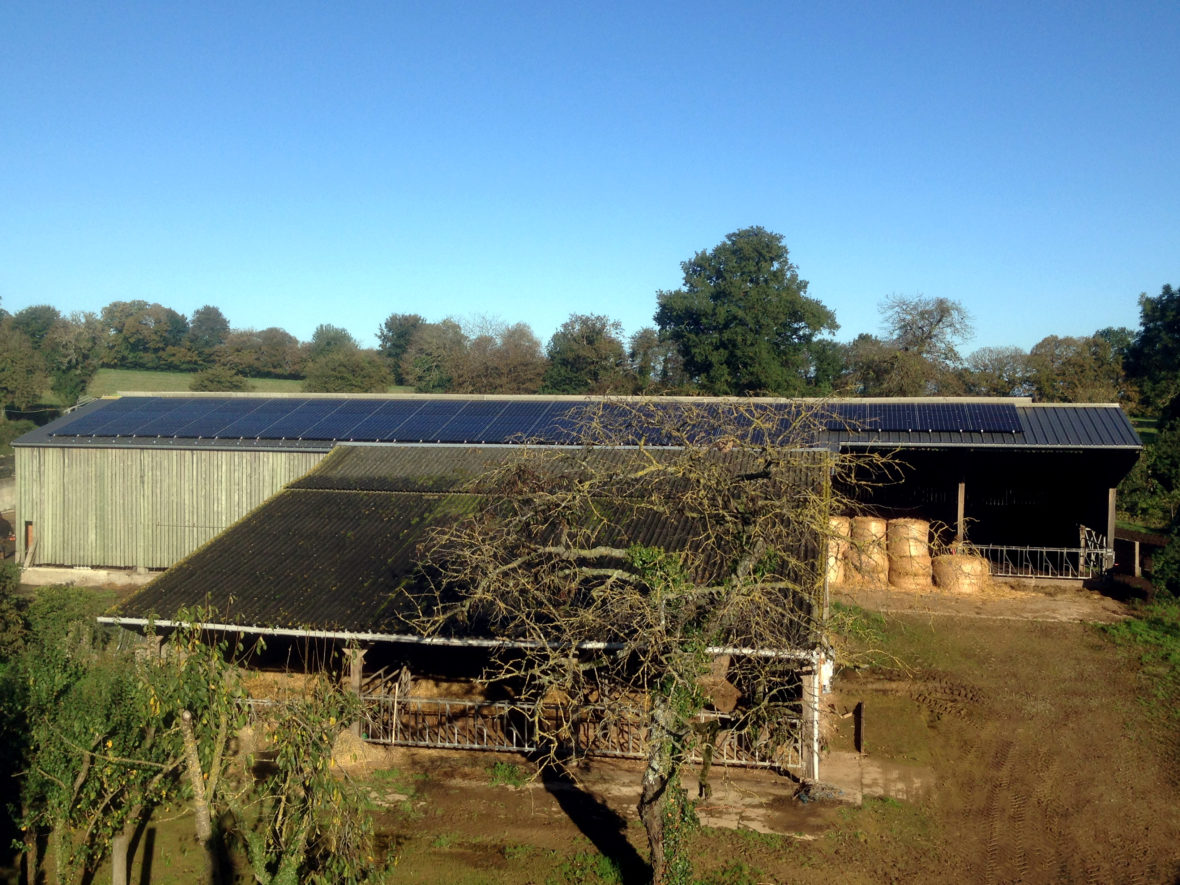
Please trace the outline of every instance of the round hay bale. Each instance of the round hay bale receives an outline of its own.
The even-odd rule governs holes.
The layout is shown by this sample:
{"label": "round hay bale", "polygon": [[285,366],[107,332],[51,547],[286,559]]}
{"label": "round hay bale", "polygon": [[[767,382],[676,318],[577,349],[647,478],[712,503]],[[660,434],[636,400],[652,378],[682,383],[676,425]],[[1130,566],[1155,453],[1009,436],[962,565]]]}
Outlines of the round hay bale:
{"label": "round hay bale", "polygon": [[846,573],[846,579],[849,583],[869,587],[885,587],[888,582],[889,562],[885,544],[887,524],[885,520],[872,517],[854,517],[851,521],[850,544],[846,562],[851,573]]}
{"label": "round hay bale", "polygon": [[933,557],[933,576],[936,585],[947,591],[965,593],[978,592],[986,586],[990,578],[990,563],[983,557],[967,554],[948,554]]}
{"label": "round hay bale", "polygon": [[929,569],[925,574],[896,574],[891,570],[889,577],[889,584],[891,588],[904,591],[928,591],[932,590],[931,573]]}
{"label": "round hay bale", "polygon": [[888,522],[887,531],[887,549],[891,559],[919,557],[929,557],[929,523],[923,520],[913,519],[895,519]]}
{"label": "round hay bale", "polygon": [[847,576],[845,566],[849,549],[850,518],[841,516],[830,516],[829,521],[830,534],[827,540],[827,581],[829,585],[839,586],[844,584]]}
{"label": "round hay bale", "polygon": [[853,542],[863,545],[872,544],[882,546],[887,534],[887,521],[878,517],[852,517],[850,527],[850,537]]}

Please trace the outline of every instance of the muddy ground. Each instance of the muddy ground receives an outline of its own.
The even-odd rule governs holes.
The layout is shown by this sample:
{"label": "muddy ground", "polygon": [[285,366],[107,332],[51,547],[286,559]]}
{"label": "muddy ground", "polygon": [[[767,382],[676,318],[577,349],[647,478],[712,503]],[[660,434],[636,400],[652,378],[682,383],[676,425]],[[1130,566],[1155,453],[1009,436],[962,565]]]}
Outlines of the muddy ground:
{"label": "muddy ground", "polygon": [[[1176,735],[1165,733],[1140,697],[1137,669],[1090,624],[1122,617],[1121,605],[1097,593],[1061,585],[1041,588],[1003,587],[972,599],[883,592],[839,594],[836,600],[888,612],[880,622],[879,666],[840,674],[826,699],[837,725],[828,737],[830,771],[852,759],[865,773],[863,802],[836,786],[794,799],[797,785],[784,778],[748,772],[724,776],[712,800],[701,808],[704,827],[695,843],[698,874],[718,882],[1015,882],[1170,883],[1180,881],[1180,776]],[[601,852],[617,860],[626,882],[642,879],[645,840],[633,812],[638,770],[628,765],[598,763],[587,776],[584,791],[533,783],[519,788],[494,783],[493,763],[507,758],[402,754],[389,759],[395,770],[373,780],[403,881],[535,882],[601,880]],[[865,703],[864,758],[853,754],[853,718],[840,718],[859,701]]]}

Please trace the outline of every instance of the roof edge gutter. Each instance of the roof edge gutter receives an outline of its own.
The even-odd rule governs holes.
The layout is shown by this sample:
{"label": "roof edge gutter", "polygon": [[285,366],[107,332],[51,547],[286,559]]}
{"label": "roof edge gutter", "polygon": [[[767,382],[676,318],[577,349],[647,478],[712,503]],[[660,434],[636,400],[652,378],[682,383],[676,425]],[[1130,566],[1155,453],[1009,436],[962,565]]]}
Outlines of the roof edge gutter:
{"label": "roof edge gutter", "polygon": [[[628,644],[618,642],[588,641],[577,643],[546,643],[534,640],[503,640],[476,638],[460,639],[421,636],[410,634],[390,634],[369,632],[317,630],[273,627],[267,628],[220,623],[204,623],[158,619],[124,618],[113,616],[100,616],[95,620],[106,625],[130,627],[147,627],[152,626],[168,629],[195,627],[202,630],[243,633],[270,636],[319,639],[349,642],[389,642],[429,646],[483,648],[529,649],[534,648],[569,648],[580,651],[617,651],[629,648]],[[787,659],[814,662],[821,653],[819,649],[771,649],[735,646],[710,646],[705,649],[707,654]]]}

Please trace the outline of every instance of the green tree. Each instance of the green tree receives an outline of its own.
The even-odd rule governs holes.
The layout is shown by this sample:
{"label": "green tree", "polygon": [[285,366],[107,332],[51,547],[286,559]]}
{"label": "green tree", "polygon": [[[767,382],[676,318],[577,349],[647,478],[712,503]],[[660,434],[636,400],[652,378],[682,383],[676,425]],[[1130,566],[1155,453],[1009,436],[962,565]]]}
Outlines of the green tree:
{"label": "green tree", "polygon": [[684,282],[679,290],[659,292],[655,321],[661,333],[678,346],[686,373],[704,389],[715,394],[772,393],[793,396],[806,390],[813,361],[809,353],[818,333],[838,329],[834,314],[817,300],[806,295],[808,283],[800,278],[781,236],[756,226],[730,233],[721,244],[682,263]]}
{"label": "green tree", "polygon": [[271,327],[260,331],[250,330],[234,330],[227,337],[226,341],[215,351],[215,362],[248,377],[276,377],[287,378],[298,377],[302,374],[304,359],[302,350],[297,339],[281,328]]}
{"label": "green tree", "polygon": [[303,389],[308,392],[347,393],[384,392],[390,385],[392,379],[383,360],[372,351],[342,349],[328,352],[306,365]]}
{"label": "green tree", "polygon": [[1029,354],[1030,380],[1036,397],[1042,402],[1128,402],[1133,400],[1123,372],[1122,361],[1118,353],[1108,340],[1097,335],[1088,336],[1062,337],[1053,335],[1043,339],[1033,346]]}
{"label": "green tree", "polygon": [[620,336],[622,331],[620,323],[604,315],[571,314],[570,318],[553,334],[546,348],[549,365],[544,375],[542,392],[560,394],[630,392],[633,382],[628,372],[625,350]]}
{"label": "green tree", "polygon": [[70,405],[78,401],[85,392],[90,381],[98,369],[102,353],[103,337],[102,326],[96,314],[87,312],[76,312],[67,318],[62,318],[52,327],[44,340],[42,349],[49,369],[52,390],[64,404]]}
{"label": "green tree", "polygon": [[660,335],[654,327],[644,327],[631,336],[627,354],[631,373],[635,378],[637,387],[641,390],[650,392],[688,388],[688,380],[684,372],[679,351],[675,344],[666,337]]}
{"label": "green tree", "polygon": [[29,337],[35,348],[41,349],[45,338],[53,327],[61,318],[60,312],[55,308],[49,305],[34,305],[25,308],[13,315],[12,320],[14,326]]}
{"label": "green tree", "polygon": [[217,348],[224,344],[230,332],[229,322],[218,307],[210,305],[205,305],[195,310],[190,320],[186,343],[188,348],[196,355],[201,365],[209,365]]}
{"label": "green tree", "polygon": [[1140,327],[1126,354],[1126,372],[1141,390],[1145,407],[1154,414],[1180,413],[1180,402],[1176,399],[1180,393],[1180,291],[1169,285],[1164,285],[1159,296],[1149,297],[1144,293],[1139,296],[1140,314]]}
{"label": "green tree", "polygon": [[100,316],[105,340],[104,365],[123,368],[158,369],[164,367],[178,367],[191,361],[184,346],[189,327],[186,318],[181,314],[160,304],[138,300],[113,302],[104,307]]}
{"label": "green tree", "polygon": [[452,385],[457,363],[464,355],[468,344],[467,338],[458,322],[448,318],[439,323],[423,323],[416,328],[401,358],[400,373],[404,383],[423,393],[438,393],[450,391]]}
{"label": "green tree", "polygon": [[319,324],[315,330],[306,350],[306,359],[310,362],[331,354],[359,349],[358,343],[349,332],[341,327],[328,324]]}
{"label": "green tree", "polygon": [[196,373],[190,382],[189,389],[196,392],[240,392],[252,390],[252,386],[249,379],[230,368],[225,366],[213,366]]}
{"label": "green tree", "polygon": [[14,325],[12,319],[0,319],[0,421],[6,420],[5,407],[10,405],[20,409],[26,408],[38,400],[47,386],[48,381],[44,359],[27,336]]}
{"label": "green tree", "polygon": [[425,320],[419,314],[401,314],[395,313],[388,316],[378,330],[379,351],[389,362],[394,373],[396,383],[401,386],[407,383],[401,373],[402,359],[418,327],[424,324]]}
{"label": "green tree", "polygon": [[484,320],[469,332],[464,349],[455,352],[450,362],[451,392],[493,394],[531,394],[539,391],[547,364],[540,342],[527,324],[519,323],[509,326],[497,320]]}

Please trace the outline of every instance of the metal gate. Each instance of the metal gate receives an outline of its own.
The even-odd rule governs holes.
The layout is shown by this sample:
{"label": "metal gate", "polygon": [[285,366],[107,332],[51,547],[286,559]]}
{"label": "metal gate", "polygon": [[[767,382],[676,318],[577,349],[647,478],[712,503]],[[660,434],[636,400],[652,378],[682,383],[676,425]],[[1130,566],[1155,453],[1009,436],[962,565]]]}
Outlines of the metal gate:
{"label": "metal gate", "polygon": [[[560,750],[577,757],[647,758],[647,730],[642,709],[633,708],[620,717],[615,706],[608,717],[605,707],[590,705],[572,707],[555,704],[520,705],[512,703],[406,697],[395,695],[363,695],[362,737],[372,742],[403,746],[529,753],[540,749],[537,734],[557,735]],[[720,765],[785,769],[802,767],[802,718],[799,704],[779,706],[771,725],[739,727],[733,716],[712,712],[701,713],[700,721],[713,735],[712,763]],[[699,751],[690,758],[702,762]]]}

